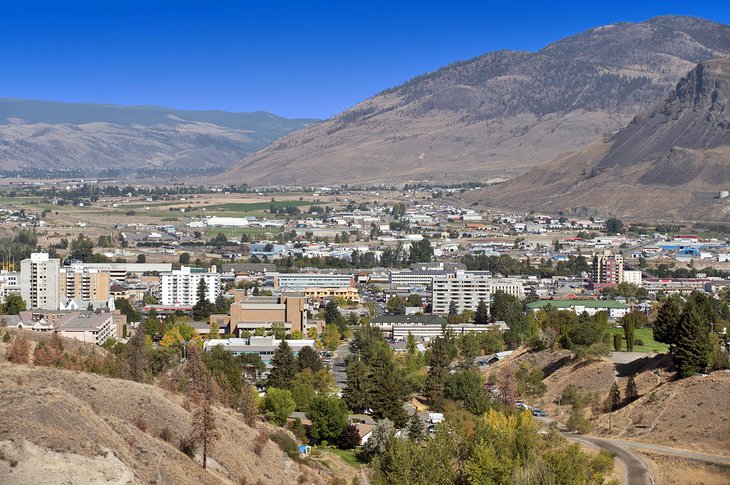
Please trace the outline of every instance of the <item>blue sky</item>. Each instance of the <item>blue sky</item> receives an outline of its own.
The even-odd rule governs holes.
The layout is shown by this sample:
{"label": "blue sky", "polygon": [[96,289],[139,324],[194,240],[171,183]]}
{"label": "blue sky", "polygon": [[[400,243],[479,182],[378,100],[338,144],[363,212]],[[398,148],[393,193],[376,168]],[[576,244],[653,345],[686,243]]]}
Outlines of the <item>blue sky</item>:
{"label": "blue sky", "polygon": [[127,0],[67,1],[0,0],[0,97],[165,106],[188,109],[220,109],[234,111],[266,110],[287,117],[328,117],[380,91],[447,64],[499,49],[536,50],[551,42],[592,27],[620,21],[639,21],[662,14],[692,15],[730,24],[730,9],[724,1],[645,1],[519,2],[458,1],[438,2],[277,0],[241,1],[147,1]]}

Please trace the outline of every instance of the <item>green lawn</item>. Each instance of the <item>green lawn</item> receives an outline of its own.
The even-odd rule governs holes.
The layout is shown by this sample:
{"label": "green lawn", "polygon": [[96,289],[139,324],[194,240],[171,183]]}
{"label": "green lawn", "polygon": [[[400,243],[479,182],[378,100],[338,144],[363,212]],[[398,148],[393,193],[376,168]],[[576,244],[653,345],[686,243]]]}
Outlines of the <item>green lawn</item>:
{"label": "green lawn", "polygon": [[[644,345],[634,345],[634,352],[647,352],[664,353],[668,352],[668,345],[658,342],[654,340],[651,328],[640,328],[635,331],[634,341],[641,340]],[[612,335],[617,334],[621,335],[623,338],[624,332],[623,328],[608,328],[608,333]],[[624,338],[622,347],[622,351],[626,351],[626,343]],[[612,346],[613,339],[610,344]]]}
{"label": "green lawn", "polygon": [[359,462],[354,451],[352,450],[342,450],[334,448],[317,448],[318,451],[335,455],[339,456],[344,462],[353,467],[358,468],[362,466],[362,462]]}

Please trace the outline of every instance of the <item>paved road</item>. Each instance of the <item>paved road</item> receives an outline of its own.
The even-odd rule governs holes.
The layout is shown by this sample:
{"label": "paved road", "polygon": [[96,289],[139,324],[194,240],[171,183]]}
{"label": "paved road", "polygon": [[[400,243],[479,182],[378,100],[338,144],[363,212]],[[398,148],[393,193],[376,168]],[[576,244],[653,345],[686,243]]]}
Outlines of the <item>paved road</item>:
{"label": "paved road", "polygon": [[569,439],[587,444],[603,449],[607,450],[614,454],[617,459],[623,463],[625,471],[623,483],[627,485],[646,485],[651,483],[649,473],[645,463],[634,454],[629,451],[623,446],[605,439],[582,435],[576,435],[571,433],[563,432],[564,436]]}
{"label": "paved road", "polygon": [[345,359],[349,353],[349,343],[342,343],[337,349],[333,360],[332,371],[337,384],[342,390],[346,385],[346,372]]}

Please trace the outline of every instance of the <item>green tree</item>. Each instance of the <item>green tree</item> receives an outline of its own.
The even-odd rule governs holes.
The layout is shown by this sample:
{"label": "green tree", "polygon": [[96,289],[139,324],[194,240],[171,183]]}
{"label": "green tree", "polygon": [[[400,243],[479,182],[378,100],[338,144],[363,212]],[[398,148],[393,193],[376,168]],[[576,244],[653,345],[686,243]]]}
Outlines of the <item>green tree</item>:
{"label": "green tree", "polygon": [[341,336],[336,324],[326,324],[322,333],[321,338],[324,345],[328,350],[332,351],[336,350],[340,342]]}
{"label": "green tree", "polygon": [[663,302],[659,310],[653,326],[653,336],[656,341],[668,344],[671,350],[676,343],[676,338],[683,307],[682,302],[676,297],[670,297]]}
{"label": "green tree", "polygon": [[139,326],[129,341],[125,350],[127,365],[128,365],[131,379],[138,382],[145,382],[147,378],[147,373],[149,369],[149,350],[146,339],[147,335],[143,326]]}
{"label": "green tree", "polygon": [[449,304],[448,313],[448,315],[453,316],[459,315],[458,314],[458,308],[456,302],[452,299]]}
{"label": "green tree", "polygon": [[369,386],[370,403],[373,411],[373,416],[380,419],[385,418],[392,420],[399,427],[405,426],[407,418],[403,405],[408,395],[408,389],[399,368],[394,361],[390,349],[381,348],[370,363]]}
{"label": "green tree", "polygon": [[92,240],[86,237],[82,234],[79,234],[77,238],[71,242],[71,258],[79,260],[83,262],[89,262],[93,255],[94,244]]}
{"label": "green tree", "polygon": [[617,383],[614,382],[609,392],[607,403],[607,408],[609,412],[615,411],[620,407],[621,401],[620,391]]}
{"label": "green tree", "polygon": [[306,411],[309,407],[317,395],[315,391],[310,377],[309,381],[302,379],[298,379],[299,374],[294,380],[291,386],[290,390],[292,397],[296,404],[296,410],[301,411]]}
{"label": "green tree", "polygon": [[410,293],[406,301],[406,305],[410,307],[419,307],[423,305],[423,301],[421,296],[419,294],[415,293]]}
{"label": "green tree", "polygon": [[337,304],[334,300],[330,300],[324,307],[324,319],[326,324],[336,323],[343,318],[338,308]]}
{"label": "green tree", "polygon": [[287,419],[295,409],[296,405],[289,390],[283,389],[279,389],[275,387],[269,387],[266,392],[263,402],[263,411],[267,419],[280,426],[284,425]]}
{"label": "green tree", "polygon": [[398,296],[391,296],[386,303],[386,309],[390,315],[405,315],[405,304],[402,298]]}
{"label": "green tree", "polygon": [[139,263],[146,263],[146,256],[143,254],[138,254],[137,259],[136,257],[136,262]]}
{"label": "green tree", "polygon": [[191,260],[191,256],[188,252],[184,252],[179,255],[179,263],[182,265],[189,265]]}
{"label": "green tree", "polygon": [[619,352],[621,351],[622,347],[622,339],[621,335],[617,334],[613,334],[613,343],[614,351]]}
{"label": "green tree", "polygon": [[480,300],[477,306],[476,311],[474,322],[476,324],[485,325],[489,323],[489,310],[487,305],[484,300]]}
{"label": "green tree", "polygon": [[346,407],[342,400],[336,397],[324,396],[317,396],[310,405],[306,413],[307,418],[311,421],[310,431],[310,435],[315,441],[319,442],[326,440],[333,443],[340,435],[343,429],[347,424],[348,415]]}
{"label": "green tree", "polygon": [[316,351],[310,346],[302,347],[297,356],[297,367],[300,372],[306,369],[310,369],[313,373],[316,372],[322,368],[322,363],[320,358]]}
{"label": "green tree", "polygon": [[348,407],[355,413],[361,413],[370,408],[368,377],[368,370],[366,365],[358,358],[350,361],[347,366],[346,371],[346,385],[343,391],[343,398]]}
{"label": "green tree", "polygon": [[430,349],[431,353],[429,364],[429,369],[424,390],[425,395],[431,408],[438,410],[443,408],[444,387],[448,373],[448,367],[450,360],[447,348],[447,343],[444,337],[437,337],[433,342]]}
{"label": "green tree", "polygon": [[200,278],[197,290],[197,301],[193,308],[193,316],[196,321],[202,321],[207,319],[215,310],[215,304],[209,300],[207,295],[208,291],[207,283],[204,278]]}
{"label": "green tree", "polygon": [[414,411],[409,421],[408,426],[408,435],[409,439],[418,444],[424,437],[424,427],[423,423],[419,417],[417,411]]}
{"label": "green tree", "polygon": [[19,315],[20,312],[26,310],[26,303],[20,295],[11,293],[5,297],[5,303],[0,306],[0,313],[8,315]]}
{"label": "green tree", "polygon": [[291,385],[297,371],[297,363],[290,347],[286,341],[282,340],[274,353],[271,363],[271,367],[266,383],[268,387],[274,387],[280,389],[288,389]]}
{"label": "green tree", "polygon": [[605,221],[606,232],[611,235],[619,233],[623,231],[624,226],[621,220],[614,218],[610,218]]}
{"label": "green tree", "polygon": [[709,328],[696,304],[688,301],[679,321],[675,339],[674,362],[680,377],[688,377],[706,369],[711,351],[709,343]]}
{"label": "green tree", "polygon": [[639,398],[638,389],[636,383],[633,376],[630,376],[627,380],[625,391],[624,395],[627,403],[632,402]]}
{"label": "green tree", "polygon": [[632,319],[628,319],[623,325],[624,333],[626,341],[626,347],[628,352],[632,352],[634,348],[635,326],[635,321]]}

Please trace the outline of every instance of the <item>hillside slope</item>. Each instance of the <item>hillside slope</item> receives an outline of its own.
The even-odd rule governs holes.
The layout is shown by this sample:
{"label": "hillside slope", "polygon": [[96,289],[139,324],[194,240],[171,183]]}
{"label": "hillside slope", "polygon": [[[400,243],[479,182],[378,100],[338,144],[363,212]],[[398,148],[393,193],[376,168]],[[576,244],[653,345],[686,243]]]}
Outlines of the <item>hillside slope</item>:
{"label": "hillside slope", "polygon": [[[314,463],[315,468],[292,460],[273,442],[266,437],[273,429],[261,422],[256,430],[248,426],[230,409],[216,408],[215,413],[221,435],[208,459],[208,470],[201,468],[199,457],[194,461],[178,450],[179,439],[190,431],[191,413],[185,409],[181,398],[154,386],[72,371],[12,364],[3,361],[0,365],[0,457],[0,483],[28,484],[85,483],[138,483],[253,484],[330,483],[333,478],[331,471]],[[254,444],[263,434],[263,445],[257,454]]]}
{"label": "hillside slope", "polygon": [[147,106],[124,106],[0,99],[0,170],[17,171],[28,169],[42,169],[57,170],[83,168],[89,170],[118,169],[199,169],[228,167],[245,156],[258,150],[290,132],[311,125],[316,120],[300,119],[289,120],[265,112],[247,113],[234,113],[219,111],[189,111]]}
{"label": "hillside slope", "polygon": [[637,116],[620,132],[596,141],[581,149],[535,169],[506,183],[469,194],[471,200],[498,207],[559,212],[580,215],[597,214],[644,218],[681,220],[728,220],[730,216],[730,199],[716,199],[717,191],[730,189],[730,115],[727,110],[730,97],[730,57],[702,62],[687,75],[665,99]]}
{"label": "hillside slope", "polygon": [[699,61],[730,54],[730,27],[696,18],[667,16],[638,23],[622,23],[596,28],[554,43],[537,52],[498,51],[439,69],[383,92],[326,121],[290,135],[246,159],[217,180],[222,181],[294,183],[400,182],[414,180],[454,180],[515,175],[581,146],[608,131],[619,129],[642,109],[658,101]]}

